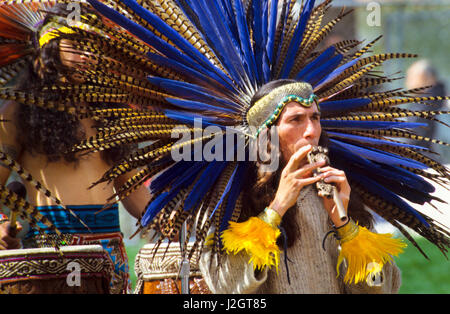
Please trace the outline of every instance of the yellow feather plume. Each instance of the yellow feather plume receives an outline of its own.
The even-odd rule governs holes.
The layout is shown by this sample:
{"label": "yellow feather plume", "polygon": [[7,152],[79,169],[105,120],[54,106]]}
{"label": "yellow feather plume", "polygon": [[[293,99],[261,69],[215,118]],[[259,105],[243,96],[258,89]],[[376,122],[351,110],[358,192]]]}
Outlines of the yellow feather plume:
{"label": "yellow feather plume", "polygon": [[222,233],[222,240],[227,254],[236,254],[244,249],[250,256],[249,263],[253,262],[254,269],[262,270],[266,266],[270,267],[275,266],[278,272],[280,250],[275,242],[280,234],[280,230],[274,227],[257,217],[252,217],[248,220],[240,223],[230,222],[230,227]]}
{"label": "yellow feather plume", "polygon": [[339,267],[344,259],[347,261],[347,272],[344,278],[345,283],[356,283],[366,280],[367,276],[376,274],[380,272],[385,264],[392,261],[392,256],[396,256],[402,252],[406,245],[402,240],[392,238],[392,234],[377,234],[370,231],[367,228],[359,226],[351,222],[342,228],[348,229],[342,231],[338,229],[338,234],[346,233],[346,237],[341,239],[341,250],[338,258],[337,267],[337,272],[339,277]]}

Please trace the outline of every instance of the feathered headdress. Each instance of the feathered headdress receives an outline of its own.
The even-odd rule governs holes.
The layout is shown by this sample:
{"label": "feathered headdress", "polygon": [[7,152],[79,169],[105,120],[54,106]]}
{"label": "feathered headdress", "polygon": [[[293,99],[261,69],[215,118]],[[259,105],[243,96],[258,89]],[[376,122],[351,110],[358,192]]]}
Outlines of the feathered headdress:
{"label": "feathered headdress", "polygon": [[[427,149],[406,143],[401,139],[428,141],[448,146],[445,142],[416,135],[413,129],[427,124],[406,122],[402,119],[411,116],[435,121],[434,116],[445,112],[399,109],[398,105],[445,99],[449,97],[418,97],[414,95],[422,90],[382,90],[382,84],[389,83],[394,79],[373,71],[387,60],[417,57],[411,54],[399,53],[368,54],[378,38],[364,45],[356,40],[344,40],[323,49],[320,45],[336,24],[352,11],[344,11],[323,26],[324,17],[331,5],[331,0],[315,5],[315,1],[267,0],[221,0],[213,1],[191,0],[86,0],[98,13],[81,19],[83,23],[100,30],[101,34],[74,27],[71,32],[61,33],[61,38],[73,39],[75,49],[91,53],[96,61],[89,64],[89,69],[75,70],[84,78],[79,85],[52,85],[42,91],[18,94],[2,89],[1,97],[79,114],[105,123],[98,129],[98,134],[75,147],[74,151],[93,152],[128,143],[141,143],[140,148],[112,168],[96,183],[114,180],[117,176],[135,169],[140,170],[109,200],[120,201],[149,179],[152,198],[140,220],[140,229],[157,229],[162,239],[175,240],[183,223],[187,222],[188,237],[195,235],[195,244],[190,254],[203,246],[208,231],[212,230],[211,243],[215,252],[222,252],[221,235],[240,216],[243,181],[252,163],[248,160],[250,140],[257,135],[248,120],[252,97],[261,86],[273,80],[288,78],[309,83],[316,97],[302,97],[306,101],[316,101],[320,104],[322,128],[330,137],[329,151],[335,167],[344,170],[352,188],[367,206],[400,230],[414,245],[420,249],[405,227],[412,229],[433,243],[445,254],[449,245],[449,233],[429,217],[415,209],[409,202],[420,205],[439,199],[432,195],[434,188],[430,181],[442,185],[447,185],[450,177],[446,167],[424,154]],[[226,135],[232,133],[244,137],[245,159],[228,160],[225,156],[236,156],[239,145],[226,146]],[[130,109],[97,109],[88,105],[93,101],[128,103]],[[192,158],[188,160],[174,160],[173,151],[182,151]],[[206,159],[201,153],[205,147],[221,158]],[[57,92],[58,99],[48,100],[44,95],[50,91]],[[74,102],[88,103],[82,109],[71,106]],[[174,131],[183,137],[173,138]],[[380,87],[379,91],[369,91],[373,87]]]}

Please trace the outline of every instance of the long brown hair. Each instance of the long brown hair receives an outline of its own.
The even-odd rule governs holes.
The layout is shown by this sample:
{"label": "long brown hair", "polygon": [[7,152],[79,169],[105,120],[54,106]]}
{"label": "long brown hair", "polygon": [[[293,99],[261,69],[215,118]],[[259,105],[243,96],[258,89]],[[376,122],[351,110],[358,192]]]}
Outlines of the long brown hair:
{"label": "long brown hair", "polygon": [[[278,135],[272,131],[276,128],[271,128],[262,132],[268,132],[267,151],[273,156],[277,155],[280,164],[276,171],[272,172],[265,171],[265,162],[259,160],[255,161],[249,172],[244,185],[243,200],[243,210],[239,219],[240,221],[244,221],[253,216],[255,216],[262,212],[273,200],[277,191],[281,175],[282,169],[284,169],[286,161],[281,158],[281,153],[278,146],[272,144],[271,138]],[[296,216],[298,210],[296,204],[286,211],[281,223],[281,227],[285,230],[287,239],[287,246],[291,247],[300,236],[301,231],[296,221]],[[366,210],[358,194],[352,190],[348,210],[350,216],[364,226],[371,227],[373,218],[370,212]],[[252,105],[258,100],[266,95],[272,90],[277,87],[295,82],[294,80],[284,79],[271,82],[261,87],[251,100]],[[319,146],[328,147],[328,137],[325,131],[322,131],[319,141]],[[330,162],[333,166],[333,162],[330,156]]]}
{"label": "long brown hair", "polygon": [[[16,117],[18,132],[17,140],[26,151],[46,155],[48,162],[54,162],[63,159],[69,162],[77,162],[78,158],[75,153],[70,152],[72,147],[85,138],[85,131],[77,117],[67,113],[24,104],[19,104]],[[32,89],[39,91],[45,86],[50,86],[58,82],[63,78],[71,83],[71,70],[62,64],[60,53],[60,40],[55,38],[41,48],[36,48],[36,54],[30,62],[17,87],[18,90],[28,90]],[[60,3],[52,7],[36,33],[35,43],[39,42],[39,31],[50,21],[53,16],[66,16],[71,12],[67,10],[67,3]],[[109,163],[113,163],[123,158],[133,146],[125,146],[102,151],[101,157]],[[100,108],[110,108],[125,107],[125,105],[102,103],[89,104]],[[59,95],[48,93],[43,96],[48,100],[56,100]],[[87,7],[82,6],[82,14],[86,14]],[[65,23],[63,18],[60,23]]]}

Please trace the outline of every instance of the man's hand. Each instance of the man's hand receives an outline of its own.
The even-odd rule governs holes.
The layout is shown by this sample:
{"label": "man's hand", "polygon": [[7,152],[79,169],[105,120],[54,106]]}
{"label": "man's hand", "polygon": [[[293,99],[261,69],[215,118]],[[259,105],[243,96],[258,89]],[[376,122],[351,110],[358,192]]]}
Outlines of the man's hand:
{"label": "man's hand", "polygon": [[[346,212],[347,212],[348,205],[350,197],[351,188],[345,175],[344,171],[339,170],[329,166],[320,168],[320,172],[323,178],[325,183],[334,184],[338,190],[340,199],[341,199]],[[336,227],[339,227],[345,223],[340,218],[335,204],[333,199],[324,198],[324,206],[328,213],[330,218],[333,222]]]}
{"label": "man's hand", "polygon": [[314,183],[323,178],[323,175],[319,175],[314,177],[311,175],[313,170],[325,165],[325,161],[323,160],[313,164],[305,163],[304,161],[308,153],[312,148],[311,144],[301,148],[293,154],[282,172],[277,192],[276,193],[275,198],[272,202],[269,207],[278,212],[282,217],[287,210],[295,204],[303,187]]}

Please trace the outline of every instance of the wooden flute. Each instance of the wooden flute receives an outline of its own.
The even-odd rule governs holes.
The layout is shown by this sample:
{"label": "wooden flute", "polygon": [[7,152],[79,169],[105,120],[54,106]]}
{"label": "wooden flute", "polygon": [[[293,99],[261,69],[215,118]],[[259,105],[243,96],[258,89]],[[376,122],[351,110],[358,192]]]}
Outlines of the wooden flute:
{"label": "wooden flute", "polygon": [[[331,199],[332,197],[337,209],[341,221],[346,221],[348,218],[337,188],[334,184],[325,183],[322,179],[316,183],[317,192],[319,196],[324,197]],[[308,162],[311,164],[322,160],[326,160],[326,165],[330,165],[330,161],[328,155],[328,149],[320,146],[314,146],[310,152],[307,155]],[[313,171],[313,176],[316,176],[320,174],[320,168]]]}

